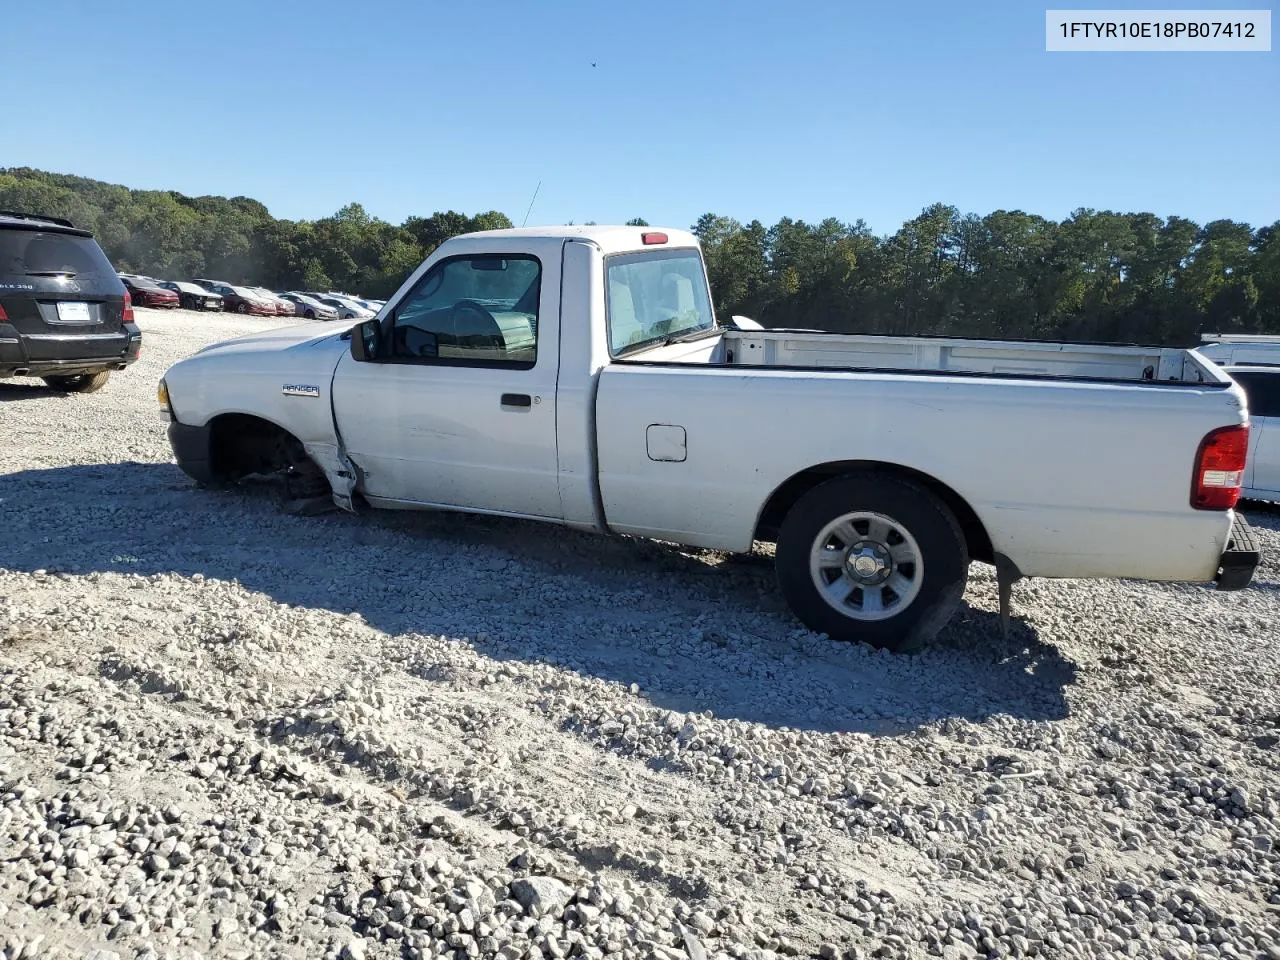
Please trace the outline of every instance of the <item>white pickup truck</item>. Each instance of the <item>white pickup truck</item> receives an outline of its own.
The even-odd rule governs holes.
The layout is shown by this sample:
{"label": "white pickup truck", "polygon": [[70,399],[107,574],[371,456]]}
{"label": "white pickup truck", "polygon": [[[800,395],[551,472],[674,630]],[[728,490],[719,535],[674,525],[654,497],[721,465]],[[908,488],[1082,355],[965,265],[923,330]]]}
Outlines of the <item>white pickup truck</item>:
{"label": "white pickup truck", "polygon": [[170,367],[159,386],[172,445],[180,467],[202,483],[232,482],[249,474],[282,471],[298,497],[331,499],[343,508],[443,509],[507,515],[734,552],[773,541],[780,588],[798,618],[814,631],[903,650],[919,646],[946,622],[960,602],[971,560],[995,564],[1007,613],[1009,584],[1020,577],[1123,578],[1247,586],[1260,557],[1245,521],[1235,513],[1249,436],[1242,391],[1214,364],[1184,349],[845,335],[762,328],[744,318],[716,322],[697,238],[682,230],[593,226],[489,231],[450,238],[417,269],[372,321],[296,325],[215,344]]}

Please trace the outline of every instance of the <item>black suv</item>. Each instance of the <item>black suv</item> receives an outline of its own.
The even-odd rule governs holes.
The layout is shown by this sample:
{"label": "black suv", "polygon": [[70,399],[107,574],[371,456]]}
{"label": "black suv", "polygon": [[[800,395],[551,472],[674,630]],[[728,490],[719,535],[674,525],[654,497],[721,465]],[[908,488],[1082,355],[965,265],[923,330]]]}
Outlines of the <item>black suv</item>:
{"label": "black suv", "polygon": [[107,381],[112,370],[122,370],[138,358],[142,335],[135,323],[130,298],[118,275],[92,234],[63,219],[0,210],[0,377],[39,376],[50,386],[61,391],[90,392],[100,389]]}

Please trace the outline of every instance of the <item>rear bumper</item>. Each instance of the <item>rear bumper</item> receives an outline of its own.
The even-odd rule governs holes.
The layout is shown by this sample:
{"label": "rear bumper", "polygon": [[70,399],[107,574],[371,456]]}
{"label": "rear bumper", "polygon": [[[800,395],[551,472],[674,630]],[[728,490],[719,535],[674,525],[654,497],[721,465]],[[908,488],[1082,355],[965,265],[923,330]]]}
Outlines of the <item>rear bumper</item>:
{"label": "rear bumper", "polygon": [[[78,343],[75,337],[46,338],[38,351],[29,348],[31,340],[20,335],[11,337],[0,336],[0,378],[19,376],[77,375],[107,370],[122,370],[137,360],[140,353],[142,339],[141,332],[131,326],[118,338],[108,338],[106,342],[86,339]],[[97,343],[97,349],[112,342],[124,344],[120,352],[106,355],[76,356],[92,352],[89,343]],[[30,357],[31,352],[44,353],[44,356]]]}
{"label": "rear bumper", "polygon": [[20,366],[0,366],[0,378],[19,376],[39,377],[48,376],[67,376],[98,372],[106,370],[123,370],[132,362],[116,358],[87,359],[68,361],[40,361]]}
{"label": "rear bumper", "polygon": [[1220,559],[1218,572],[1214,579],[1218,589],[1226,591],[1243,589],[1248,586],[1260,561],[1261,553],[1258,541],[1252,529],[1241,514],[1236,512],[1227,546]]}
{"label": "rear bumper", "polygon": [[212,483],[215,479],[212,469],[211,456],[211,430],[209,426],[191,426],[173,420],[168,427],[167,434],[178,466],[191,478],[202,483]]}

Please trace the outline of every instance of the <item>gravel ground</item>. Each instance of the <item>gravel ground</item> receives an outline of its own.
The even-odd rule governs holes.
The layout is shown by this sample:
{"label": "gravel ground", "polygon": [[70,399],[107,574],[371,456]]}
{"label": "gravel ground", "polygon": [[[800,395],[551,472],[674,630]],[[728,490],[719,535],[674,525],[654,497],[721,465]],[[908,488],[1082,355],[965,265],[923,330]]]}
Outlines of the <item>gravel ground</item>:
{"label": "gravel ground", "polygon": [[289,516],[266,485],[226,492],[198,491],[172,463],[153,389],[167,365],[206,343],[273,325],[272,321],[138,310],[146,338],[142,359],[94,395],[57,396],[32,381],[0,381],[0,823],[0,952],[5,957],[323,957],[676,958],[1089,956],[1280,958],[1280,568],[1280,513],[1249,509],[1269,556],[1250,590],[1228,595],[1197,587],[1045,581],[1018,584],[1011,638],[999,636],[991,573],[975,565],[966,607],[931,650],[907,658],[825,641],[802,630],[781,604],[767,556],[739,558],[502,520],[435,514]]}

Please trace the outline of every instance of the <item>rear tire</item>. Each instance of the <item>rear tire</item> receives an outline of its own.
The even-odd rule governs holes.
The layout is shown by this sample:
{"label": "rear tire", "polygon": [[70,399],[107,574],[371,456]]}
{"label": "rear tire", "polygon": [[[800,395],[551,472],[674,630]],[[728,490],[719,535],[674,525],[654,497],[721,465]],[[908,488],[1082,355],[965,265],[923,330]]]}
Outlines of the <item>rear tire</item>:
{"label": "rear tire", "polygon": [[100,371],[96,373],[66,376],[47,376],[42,378],[48,386],[61,392],[89,393],[98,391],[109,381],[110,371]]}
{"label": "rear tire", "polygon": [[938,498],[919,485],[893,474],[869,472],[828,480],[803,495],[786,514],[777,539],[775,561],[781,591],[795,614],[808,628],[842,641],[858,641],[899,652],[915,651],[929,642],[956,612],[966,585],[969,559],[963,533],[953,514]]}

